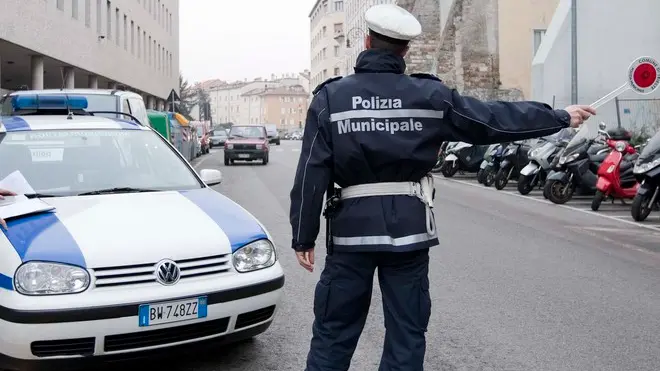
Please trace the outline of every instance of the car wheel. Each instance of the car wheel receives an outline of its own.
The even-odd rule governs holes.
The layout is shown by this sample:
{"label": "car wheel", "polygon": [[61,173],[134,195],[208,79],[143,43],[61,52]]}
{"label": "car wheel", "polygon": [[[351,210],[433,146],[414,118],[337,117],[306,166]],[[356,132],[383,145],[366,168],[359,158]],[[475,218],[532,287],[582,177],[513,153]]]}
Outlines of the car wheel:
{"label": "car wheel", "polygon": [[267,165],[269,161],[268,155],[267,157],[266,155],[263,159],[262,163],[264,164],[262,165]]}
{"label": "car wheel", "polygon": [[277,144],[279,147],[280,143],[280,140],[277,140],[276,142],[276,146]]}

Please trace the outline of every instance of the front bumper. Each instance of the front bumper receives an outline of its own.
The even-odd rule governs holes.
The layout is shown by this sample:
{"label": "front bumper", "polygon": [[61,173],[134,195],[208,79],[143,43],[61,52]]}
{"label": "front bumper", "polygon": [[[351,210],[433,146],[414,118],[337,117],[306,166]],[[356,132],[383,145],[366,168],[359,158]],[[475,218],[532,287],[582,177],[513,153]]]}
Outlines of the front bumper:
{"label": "front bumper", "polygon": [[266,158],[268,155],[268,150],[250,150],[224,149],[224,156],[231,160],[257,160]]}
{"label": "front bumper", "polygon": [[259,282],[215,291],[201,290],[166,298],[167,301],[206,295],[208,299],[208,314],[206,318],[147,327],[138,327],[138,308],[140,304],[154,302],[149,298],[143,301],[101,306],[43,310],[18,310],[0,306],[0,359],[0,368],[18,369],[56,369],[72,365],[77,367],[92,361],[100,361],[148,356],[175,347],[184,346],[199,350],[197,346],[208,341],[224,343],[237,341],[254,336],[264,331],[270,326],[282,295],[284,276],[280,265],[260,271],[249,273],[259,275]]}

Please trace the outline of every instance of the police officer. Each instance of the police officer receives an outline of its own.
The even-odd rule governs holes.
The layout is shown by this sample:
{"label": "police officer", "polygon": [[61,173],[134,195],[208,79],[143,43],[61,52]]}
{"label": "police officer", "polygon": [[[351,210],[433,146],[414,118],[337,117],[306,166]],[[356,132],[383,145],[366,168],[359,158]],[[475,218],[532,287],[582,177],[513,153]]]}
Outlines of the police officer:
{"label": "police officer", "polygon": [[[314,246],[319,230],[325,192],[329,195],[324,214],[328,217],[326,242],[328,251],[324,268],[315,290],[313,336],[307,362],[307,371],[347,370],[367,317],[371,300],[374,274],[377,267],[382,296],[386,331],[380,371],[423,370],[425,337],[431,309],[428,274],[430,248],[439,244],[432,212],[434,188],[429,173],[436,161],[442,141],[462,141],[477,144],[488,144],[546,136],[570,126],[576,127],[596,112],[588,106],[571,106],[563,110],[554,110],[546,104],[534,102],[483,102],[460,94],[442,83],[437,77],[426,74],[406,75],[404,58],[410,41],[421,34],[421,25],[409,12],[393,4],[372,6],[364,15],[369,31],[365,41],[366,50],[358,56],[353,76],[330,78],[316,88],[308,111],[301,152],[291,198],[292,246],[301,265],[311,273],[314,265]],[[341,189],[334,191],[335,182]]]}

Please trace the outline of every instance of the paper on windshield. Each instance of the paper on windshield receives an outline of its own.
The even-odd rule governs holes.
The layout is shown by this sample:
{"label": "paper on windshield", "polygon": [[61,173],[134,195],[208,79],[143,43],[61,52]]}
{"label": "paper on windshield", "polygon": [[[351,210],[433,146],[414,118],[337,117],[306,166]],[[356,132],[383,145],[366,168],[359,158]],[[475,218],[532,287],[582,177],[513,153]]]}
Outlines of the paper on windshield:
{"label": "paper on windshield", "polygon": [[0,188],[16,193],[18,196],[5,196],[4,200],[0,200],[0,218],[5,219],[54,210],[54,207],[39,199],[29,199],[24,195],[36,193],[30,185],[20,171],[15,171],[0,181]]}

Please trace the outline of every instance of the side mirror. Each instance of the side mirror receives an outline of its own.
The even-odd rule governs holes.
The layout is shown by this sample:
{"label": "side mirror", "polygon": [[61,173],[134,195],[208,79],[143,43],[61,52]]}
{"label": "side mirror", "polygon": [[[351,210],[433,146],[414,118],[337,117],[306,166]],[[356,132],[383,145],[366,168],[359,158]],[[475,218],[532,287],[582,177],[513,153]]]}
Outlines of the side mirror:
{"label": "side mirror", "polygon": [[200,176],[202,180],[206,185],[211,186],[217,185],[221,183],[223,179],[222,178],[222,172],[218,170],[214,169],[202,169],[200,172]]}
{"label": "side mirror", "polygon": [[607,126],[604,122],[600,122],[599,125],[599,130],[602,131],[606,130]]}

